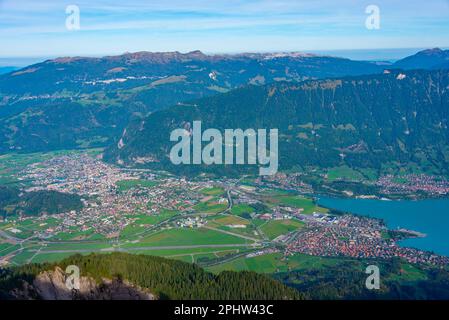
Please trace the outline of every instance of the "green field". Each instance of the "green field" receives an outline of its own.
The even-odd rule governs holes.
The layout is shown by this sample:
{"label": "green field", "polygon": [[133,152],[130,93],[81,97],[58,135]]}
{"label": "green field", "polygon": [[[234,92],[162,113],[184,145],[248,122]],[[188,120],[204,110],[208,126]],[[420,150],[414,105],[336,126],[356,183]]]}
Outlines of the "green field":
{"label": "green field", "polygon": [[[208,226],[236,234],[247,236],[254,238],[260,238],[254,226],[251,221],[238,216],[232,215],[218,215],[220,216],[215,216],[208,218]],[[241,225],[245,226],[244,229]]]}
{"label": "green field", "polygon": [[244,248],[229,246],[230,247],[216,247],[200,248],[178,249],[171,249],[149,250],[130,250],[131,253],[136,254],[140,254],[153,255],[170,257],[186,255],[191,255],[209,253],[217,253],[217,255],[221,255],[219,254],[231,251],[239,251],[248,250]]}
{"label": "green field", "polygon": [[225,211],[228,206],[227,202],[225,203],[218,203],[214,201],[209,201],[207,202],[201,202],[197,204],[193,207],[194,210],[201,213],[208,213],[212,214],[219,213]]}
{"label": "green field", "polygon": [[162,221],[166,220],[178,214],[179,214],[179,212],[175,210],[162,209],[160,213],[156,215],[149,215],[141,214],[143,215],[131,216],[137,218],[135,224],[140,225],[140,224],[147,225],[153,225],[161,222]]}
{"label": "green field", "polygon": [[364,176],[360,172],[353,169],[347,166],[339,166],[341,167],[337,167],[329,169],[327,173],[327,179],[330,181],[334,181],[339,179],[344,180],[360,181],[364,179]]}
{"label": "green field", "polygon": [[392,274],[387,278],[391,280],[402,281],[417,281],[424,280],[428,279],[426,273],[422,270],[411,264],[406,263],[402,263],[401,266],[401,273],[399,274]]}
{"label": "green field", "polygon": [[255,209],[249,205],[245,204],[237,204],[232,207],[231,212],[232,214],[237,215],[251,214],[251,213],[255,212]]}
{"label": "green field", "polygon": [[[34,256],[31,262],[36,263],[42,263],[47,262],[51,263],[52,262],[56,262],[68,257],[72,256],[76,253],[39,253],[35,256]],[[86,253],[82,252],[77,254],[85,255],[87,255],[90,253]]]}
{"label": "green field", "polygon": [[87,242],[83,242],[79,241],[81,242],[69,243],[54,243],[48,244],[42,247],[42,249],[41,253],[44,253],[50,251],[66,251],[64,250],[74,251],[73,255],[74,254],[79,250],[92,250],[94,251],[112,247],[110,243],[106,242],[92,242],[94,243]]}
{"label": "green field", "polygon": [[192,229],[188,228],[178,229],[167,229],[150,235],[142,239],[137,243],[128,243],[123,245],[123,247],[154,246],[176,246],[197,245],[208,244],[206,245],[223,244],[238,244],[247,243],[244,239],[212,230],[201,228]]}
{"label": "green field", "polygon": [[[281,253],[274,253],[250,258],[243,256],[239,257],[231,261],[204,268],[212,273],[218,273],[224,271],[250,271],[269,274],[292,271],[307,271],[338,267],[341,263],[355,264],[357,270],[363,270],[366,264],[362,261],[346,258],[321,257],[298,254],[284,258]],[[237,248],[229,245],[229,247],[178,249],[150,250],[129,250],[129,253],[159,256],[191,263],[201,264],[231,255],[253,251],[247,248]],[[12,265],[20,265],[33,262],[31,263],[55,262],[76,254],[76,252],[64,252],[52,253],[43,251],[39,252],[36,251],[37,247],[30,247],[24,249],[16,254],[10,261]],[[387,274],[384,281],[425,281],[427,277],[426,273],[415,266],[405,262],[401,262],[400,272]],[[90,254],[87,252],[81,252],[78,254],[85,255]],[[102,254],[106,254],[109,252],[97,252]],[[0,244],[0,249],[5,245]]]}
{"label": "green field", "polygon": [[5,256],[14,251],[20,248],[20,246],[19,245],[15,245],[7,243],[0,243],[0,256]]}
{"label": "green field", "polygon": [[35,231],[41,231],[45,230],[49,228],[52,228],[56,226],[60,223],[60,219],[52,218],[54,217],[49,217],[48,219],[36,221],[33,219],[26,220],[26,221],[30,221],[26,224],[25,225],[25,220],[23,223],[19,222],[19,225],[28,230]]}
{"label": "green field", "polygon": [[247,225],[251,223],[247,220],[237,216],[227,215],[220,215],[218,216],[210,217],[208,220],[208,225],[215,227],[219,226],[232,225]]}
{"label": "green field", "polygon": [[162,209],[159,215],[148,215],[144,214],[136,215],[131,215],[127,217],[136,219],[135,222],[127,226],[122,230],[120,234],[120,238],[130,238],[135,236],[136,234],[144,232],[148,227],[155,225],[170,218],[180,213],[178,211],[172,210]]}
{"label": "green field", "polygon": [[159,184],[157,181],[138,179],[133,179],[129,180],[122,180],[117,182],[116,184],[120,192],[124,192],[130,189],[139,187],[146,188],[150,188],[158,185]]}
{"label": "green field", "polygon": [[312,269],[323,268],[323,267],[336,265],[339,261],[338,259],[318,257],[300,254],[296,254],[285,259],[281,253],[273,253],[251,258],[241,257],[229,262],[207,268],[207,270],[216,273],[227,270],[232,271],[252,271],[262,273],[266,273],[285,272],[291,270]]}
{"label": "green field", "polygon": [[319,206],[315,204],[315,202],[311,199],[300,196],[290,195],[280,195],[276,196],[272,196],[264,198],[268,205],[279,205],[291,207],[304,209],[303,214],[311,214],[314,212],[328,213],[328,209]]}
{"label": "green field", "polygon": [[167,258],[180,260],[191,263],[198,263],[198,260],[202,258],[216,259],[230,254],[234,254],[248,250],[244,248],[237,248],[230,246],[232,247],[202,248],[183,249],[161,250],[140,250],[136,251],[134,250],[128,252],[135,254],[142,254],[158,256],[162,256]]}
{"label": "green field", "polygon": [[22,251],[14,256],[10,261],[10,262],[14,264],[19,265],[25,264],[31,262],[30,260],[34,257],[35,253],[26,249]]}
{"label": "green field", "polygon": [[216,196],[221,195],[225,193],[225,190],[223,188],[217,187],[213,187],[209,188],[205,188],[200,191],[203,194],[207,195],[211,195]]}
{"label": "green field", "polygon": [[290,220],[271,220],[264,224],[260,227],[263,233],[271,240],[275,239],[276,238],[281,235],[286,234],[304,226],[303,222],[296,220],[292,219]]}
{"label": "green field", "polygon": [[146,228],[144,226],[136,225],[132,224],[134,225],[129,225],[124,228],[120,233],[120,238],[126,238],[142,232],[145,231]]}

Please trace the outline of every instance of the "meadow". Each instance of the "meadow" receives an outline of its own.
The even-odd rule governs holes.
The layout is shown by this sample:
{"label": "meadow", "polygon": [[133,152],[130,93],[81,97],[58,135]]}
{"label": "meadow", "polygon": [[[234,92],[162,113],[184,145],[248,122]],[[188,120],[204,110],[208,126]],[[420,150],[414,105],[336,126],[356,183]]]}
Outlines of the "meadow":
{"label": "meadow", "polygon": [[247,242],[244,239],[234,236],[216,231],[203,228],[175,228],[171,229],[165,229],[154,233],[141,239],[136,243],[126,243],[121,247],[128,247],[175,246],[200,245],[229,244],[243,244]]}
{"label": "meadow", "polygon": [[304,226],[304,223],[298,220],[294,219],[287,219],[283,220],[271,220],[260,226],[261,230],[271,241],[281,235],[286,234],[290,232],[298,229]]}

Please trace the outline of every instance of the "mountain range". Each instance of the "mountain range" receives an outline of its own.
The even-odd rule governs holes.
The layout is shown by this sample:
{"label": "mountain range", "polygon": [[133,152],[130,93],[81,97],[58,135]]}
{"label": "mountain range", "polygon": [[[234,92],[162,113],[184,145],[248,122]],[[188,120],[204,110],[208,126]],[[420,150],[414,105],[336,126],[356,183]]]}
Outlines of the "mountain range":
{"label": "mountain range", "polygon": [[266,88],[273,84],[286,85],[321,79],[342,79],[349,76],[381,75],[386,68],[416,68],[433,69],[437,66],[445,66],[441,57],[447,55],[447,50],[430,49],[394,63],[358,61],[335,57],[300,53],[249,53],[230,55],[207,55],[199,51],[186,53],[172,52],[153,53],[149,52],[126,53],[122,55],[98,58],[68,57],[49,60],[1,75],[0,80],[0,152],[32,152],[74,148],[103,147],[116,144],[126,127],[129,135],[136,124],[140,124],[142,119],[153,113],[167,108],[189,106],[193,100],[204,99],[225,94],[237,95],[254,90],[258,87]]}
{"label": "mountain range", "polygon": [[328,167],[347,165],[351,167],[375,169],[381,171],[402,166],[415,167],[431,172],[447,174],[449,166],[448,128],[449,110],[449,72],[445,70],[414,70],[408,71],[386,70],[383,74],[368,75],[320,80],[309,80],[297,83],[281,82],[260,86],[249,86],[223,94],[194,101],[188,105],[176,106],[152,114],[144,119],[129,126],[119,140],[105,152],[105,158],[120,164],[154,166],[181,172],[216,170],[208,167],[171,165],[168,155],[173,142],[169,140],[171,130],[188,127],[196,120],[202,121],[203,128],[216,128],[222,131],[229,128],[279,129],[279,162],[281,169],[305,168],[309,166]]}
{"label": "mountain range", "polygon": [[393,66],[397,68],[406,69],[449,69],[449,50],[443,50],[439,48],[430,49],[421,51],[414,55],[405,58],[395,62]]}
{"label": "mountain range", "polygon": [[12,72],[18,69],[18,68],[10,66],[6,66],[4,67],[0,67],[0,75]]}
{"label": "mountain range", "polygon": [[29,66],[0,76],[0,152],[15,151],[26,152],[73,148],[105,146],[109,144],[111,138],[118,136],[131,119],[144,116],[151,112],[190,100],[213,95],[251,84],[259,85],[279,81],[300,81],[310,78],[321,78],[381,72],[382,67],[373,62],[363,62],[340,58],[297,53],[218,55],[206,55],[199,51],[186,53],[172,52],[153,53],[149,52],[126,53],[122,55],[99,58],[69,57],[53,59]]}

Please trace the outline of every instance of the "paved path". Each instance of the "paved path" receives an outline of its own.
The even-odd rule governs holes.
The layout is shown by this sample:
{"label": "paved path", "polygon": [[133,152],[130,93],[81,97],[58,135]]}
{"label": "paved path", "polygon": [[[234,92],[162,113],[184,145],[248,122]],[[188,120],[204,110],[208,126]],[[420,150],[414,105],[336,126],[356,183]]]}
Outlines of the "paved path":
{"label": "paved path", "polygon": [[239,237],[244,239],[249,240],[256,242],[258,242],[261,240],[240,234],[227,231],[216,228],[205,225],[203,228],[216,231],[219,232],[234,236]]}
{"label": "paved path", "polygon": [[[253,247],[256,245],[250,244],[206,244],[204,245],[168,246],[147,246],[123,248],[123,247],[119,248],[115,248],[89,249],[84,249],[62,250],[41,250],[39,254],[54,253],[78,253],[101,252],[119,252],[134,251],[157,250],[184,249],[207,248],[222,248],[245,247]],[[38,250],[32,249],[31,251],[36,251]]]}

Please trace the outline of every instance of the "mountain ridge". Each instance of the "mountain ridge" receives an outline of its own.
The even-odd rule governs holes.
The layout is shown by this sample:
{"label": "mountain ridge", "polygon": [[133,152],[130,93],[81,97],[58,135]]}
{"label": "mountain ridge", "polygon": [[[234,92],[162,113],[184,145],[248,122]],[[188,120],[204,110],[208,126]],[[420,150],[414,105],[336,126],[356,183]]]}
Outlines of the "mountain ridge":
{"label": "mountain ridge", "polygon": [[0,76],[0,152],[30,152],[72,148],[99,147],[108,145],[113,137],[119,135],[130,120],[173,105],[231,90],[251,84],[258,85],[280,81],[289,81],[296,82],[310,78],[318,78],[350,74],[378,73],[382,71],[383,67],[370,63],[330,57],[322,57],[299,54],[288,55],[282,54],[274,56],[265,54],[259,56],[251,54],[232,56],[207,56],[198,51],[185,54],[177,53],[136,53],[104,58],[59,58],[32,65]]}
{"label": "mountain ridge", "polygon": [[[220,130],[228,128],[279,128],[280,166],[284,169],[313,165],[323,167],[344,165],[381,170],[384,162],[417,163],[423,168],[428,167],[447,174],[449,150],[446,145],[449,134],[447,123],[449,116],[449,74],[446,70],[428,71],[421,70],[409,71],[392,70],[380,75],[371,75],[320,80],[309,80],[298,83],[281,82],[262,86],[251,86],[200,100],[193,101],[187,106],[177,106],[151,114],[141,122],[127,128],[120,140],[120,147],[117,143],[105,151],[105,159],[122,164],[137,165],[144,159],[151,159],[148,165],[159,165],[177,171],[180,167],[172,166],[168,158],[170,131],[196,120],[201,120],[205,128],[216,128]],[[182,166],[186,171],[199,170],[198,166]]]}
{"label": "mountain ridge", "polygon": [[449,68],[449,49],[445,50],[438,48],[433,48],[420,51],[413,55],[400,60],[394,63],[393,67],[397,68],[406,69],[445,69]]}
{"label": "mountain ridge", "polygon": [[[61,281],[67,266],[74,265],[79,267],[81,276],[85,285],[82,289],[93,289],[93,292],[77,292],[74,298],[96,299],[104,297],[112,298],[125,289],[136,297],[169,300],[211,300],[215,299],[232,300],[279,300],[304,299],[303,295],[296,290],[264,275],[246,271],[239,272],[225,271],[218,274],[212,274],[194,264],[153,256],[117,252],[108,254],[74,255],[56,263],[30,264],[4,270],[0,269],[0,296],[12,299],[23,298],[34,299],[51,298],[55,296],[70,299],[74,297],[65,287],[65,281]],[[57,291],[51,283],[51,279],[56,279],[60,285]],[[102,288],[101,283],[107,283],[106,288]],[[111,289],[120,290],[111,293]]]}
{"label": "mountain ridge", "polygon": [[224,54],[220,55],[207,55],[198,50],[186,53],[174,52],[163,53],[138,52],[100,58],[64,57],[38,63],[0,76],[0,153],[11,152],[33,152],[66,149],[105,147],[111,144],[114,139],[122,134],[124,128],[131,122],[158,110],[237,89],[250,85],[263,85],[285,81],[295,83],[307,80],[336,78],[374,74],[381,74],[384,70],[395,66],[328,56],[297,52]]}

